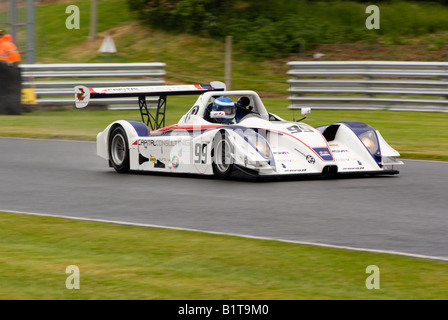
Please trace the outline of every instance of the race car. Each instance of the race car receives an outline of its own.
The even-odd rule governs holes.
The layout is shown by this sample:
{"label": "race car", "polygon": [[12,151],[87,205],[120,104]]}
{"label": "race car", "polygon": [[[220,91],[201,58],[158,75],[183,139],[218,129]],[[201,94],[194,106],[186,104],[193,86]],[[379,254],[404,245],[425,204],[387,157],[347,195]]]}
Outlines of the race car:
{"label": "race car", "polygon": [[[112,123],[97,135],[97,154],[106,160],[118,172],[141,171],[214,175],[220,178],[229,178],[236,172],[253,177],[322,176],[334,177],[351,174],[362,175],[392,175],[400,173],[395,168],[404,162],[395,159],[401,155],[385,141],[379,132],[365,123],[354,121],[345,121],[317,127],[313,127],[303,122],[310,112],[310,108],[302,108],[303,118],[298,121],[288,121],[268,111],[257,93],[251,90],[227,91],[224,83],[217,81],[204,85],[175,85],[136,87],[92,88],[75,86],[75,103],[77,108],[83,108],[96,99],[111,99],[125,97],[137,97],[142,121],[128,120],[119,120]],[[165,114],[167,106],[167,97],[175,95],[200,95],[195,103],[180,119],[177,124],[165,126]],[[157,108],[148,108],[147,97],[158,97]]]}

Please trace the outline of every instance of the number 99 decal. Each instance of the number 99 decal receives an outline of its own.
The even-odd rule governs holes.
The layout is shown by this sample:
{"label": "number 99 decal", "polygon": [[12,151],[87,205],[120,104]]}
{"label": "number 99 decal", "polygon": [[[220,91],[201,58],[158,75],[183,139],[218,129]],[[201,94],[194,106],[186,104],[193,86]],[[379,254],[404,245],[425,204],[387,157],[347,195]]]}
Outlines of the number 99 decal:
{"label": "number 99 decal", "polygon": [[303,132],[315,132],[312,129],[306,126],[299,124],[295,125],[293,125],[286,128],[291,134],[295,134]]}
{"label": "number 99 decal", "polygon": [[195,145],[195,149],[194,154],[195,156],[194,163],[200,164],[199,163],[205,164],[207,161],[207,144],[196,143]]}

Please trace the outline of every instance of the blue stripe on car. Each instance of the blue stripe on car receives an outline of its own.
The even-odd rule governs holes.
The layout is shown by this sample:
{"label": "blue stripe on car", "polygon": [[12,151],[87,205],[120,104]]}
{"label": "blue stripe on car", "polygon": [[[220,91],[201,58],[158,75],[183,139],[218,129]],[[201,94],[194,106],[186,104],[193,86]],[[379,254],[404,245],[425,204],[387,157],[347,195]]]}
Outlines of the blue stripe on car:
{"label": "blue stripe on car", "polygon": [[149,136],[150,131],[149,130],[148,126],[142,122],[141,121],[127,120],[127,122],[131,124],[137,132],[138,136],[142,137]]}

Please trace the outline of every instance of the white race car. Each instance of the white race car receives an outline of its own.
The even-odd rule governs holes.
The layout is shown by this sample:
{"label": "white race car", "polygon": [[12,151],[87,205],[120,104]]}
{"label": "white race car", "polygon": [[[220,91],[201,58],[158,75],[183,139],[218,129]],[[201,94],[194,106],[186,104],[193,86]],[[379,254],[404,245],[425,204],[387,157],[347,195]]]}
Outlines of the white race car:
{"label": "white race car", "polygon": [[[314,128],[302,121],[310,111],[308,107],[301,110],[305,117],[297,122],[285,120],[267,111],[258,94],[252,90],[227,91],[224,84],[220,82],[213,82],[208,85],[188,85],[100,88],[75,87],[75,99],[76,107],[83,108],[93,100],[134,96],[138,98],[142,121],[119,120],[112,123],[97,136],[97,154],[108,161],[110,166],[119,172],[142,171],[215,175],[221,178],[228,178],[236,171],[255,177],[320,176],[395,174],[399,173],[394,167],[404,163],[396,159],[399,155],[382,137],[379,132],[368,125],[360,122],[346,121]],[[198,99],[177,124],[165,126],[165,115],[167,95],[199,95]],[[157,107],[153,109],[147,107],[146,99],[149,95],[159,97]]]}

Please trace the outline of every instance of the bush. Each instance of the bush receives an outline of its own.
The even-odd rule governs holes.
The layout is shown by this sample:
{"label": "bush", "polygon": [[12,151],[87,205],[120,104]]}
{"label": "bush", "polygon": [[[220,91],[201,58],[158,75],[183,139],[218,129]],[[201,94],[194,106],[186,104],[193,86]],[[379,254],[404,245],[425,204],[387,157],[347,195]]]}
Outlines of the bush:
{"label": "bush", "polygon": [[265,58],[271,58],[300,52],[304,47],[308,49],[318,44],[363,41],[373,42],[379,36],[395,39],[435,32],[448,29],[448,23],[445,17],[448,11],[443,5],[431,1],[407,2],[390,0],[379,5],[381,10],[381,30],[367,30],[365,26],[366,14],[366,1],[332,1],[278,0],[274,1],[242,0],[128,0],[130,8],[138,13],[141,19],[152,27],[174,32],[185,32],[215,38],[222,38],[227,35],[232,35],[236,44],[255,56]]}

